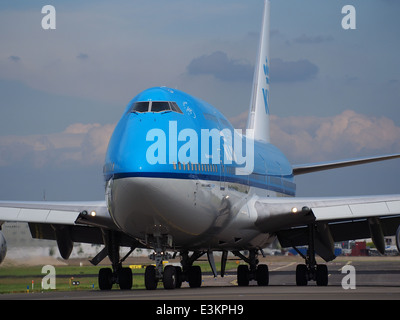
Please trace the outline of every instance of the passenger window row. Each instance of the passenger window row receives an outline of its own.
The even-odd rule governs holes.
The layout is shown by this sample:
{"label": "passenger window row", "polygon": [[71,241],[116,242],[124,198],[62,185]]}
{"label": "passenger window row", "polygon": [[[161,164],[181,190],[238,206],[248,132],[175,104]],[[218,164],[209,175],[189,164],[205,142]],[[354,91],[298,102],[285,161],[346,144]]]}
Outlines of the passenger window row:
{"label": "passenger window row", "polygon": [[218,166],[214,164],[204,164],[190,163],[186,163],[188,164],[178,162],[178,164],[177,165],[174,161],[173,166],[174,170],[186,170],[191,171],[210,172],[218,172]]}

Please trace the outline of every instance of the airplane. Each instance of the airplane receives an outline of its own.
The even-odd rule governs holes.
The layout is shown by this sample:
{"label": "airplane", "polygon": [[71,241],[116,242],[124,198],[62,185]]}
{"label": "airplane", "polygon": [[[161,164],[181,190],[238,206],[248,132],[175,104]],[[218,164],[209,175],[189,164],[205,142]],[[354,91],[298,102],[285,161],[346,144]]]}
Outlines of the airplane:
{"label": "airplane", "polygon": [[[154,290],[161,281],[165,289],[179,288],[185,280],[193,288],[200,287],[202,282],[201,268],[193,263],[206,254],[213,273],[217,275],[214,252],[221,252],[221,276],[225,275],[226,263],[230,252],[244,261],[237,269],[237,285],[247,287],[252,279],[261,287],[269,284],[268,265],[259,263],[258,257],[268,245],[277,240],[283,248],[292,247],[300,253],[297,247],[307,245],[307,254],[300,254],[306,262],[296,267],[296,285],[303,286],[314,280],[319,287],[328,285],[328,270],[326,264],[316,264],[316,253],[327,263],[334,259],[334,242],[371,237],[379,253],[385,250],[384,236],[396,235],[398,246],[400,235],[400,195],[390,195],[324,198],[314,197],[296,198],[295,177],[303,174],[385,160],[400,158],[400,154],[292,166],[280,150],[269,142],[269,83],[270,55],[269,51],[270,1],[265,0],[259,49],[255,69],[246,134],[237,131],[217,109],[202,100],[176,89],[165,87],[154,87],[141,92],[129,102],[110,139],[103,170],[105,181],[105,197],[104,201],[86,202],[0,202],[0,221],[27,222],[33,238],[56,240],[61,257],[69,258],[75,242],[100,244],[105,246],[91,261],[95,266],[108,256],[112,267],[99,269],[98,280],[100,290],[109,290],[117,283],[121,289],[130,289],[132,285],[132,269],[122,266],[125,259],[137,248],[149,248],[155,250],[151,257],[156,263],[145,268],[145,289]],[[180,256],[182,266],[162,265],[172,254]],[[0,258],[5,259],[6,242],[0,230]],[[120,256],[120,247],[131,248],[124,258]],[[243,162],[244,145],[247,156]]]}

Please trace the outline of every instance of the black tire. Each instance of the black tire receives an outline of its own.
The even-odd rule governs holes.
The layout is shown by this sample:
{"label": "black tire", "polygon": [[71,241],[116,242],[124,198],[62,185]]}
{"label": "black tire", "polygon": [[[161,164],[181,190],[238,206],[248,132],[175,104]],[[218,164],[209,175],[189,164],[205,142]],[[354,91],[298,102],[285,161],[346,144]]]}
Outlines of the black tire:
{"label": "black tire", "polygon": [[121,290],[131,290],[133,282],[132,277],[132,270],[129,268],[123,268],[118,271],[118,278],[119,286]]}
{"label": "black tire", "polygon": [[307,277],[307,271],[308,273],[307,266],[304,264],[298,264],[296,268],[296,285],[299,286],[306,286],[308,282]]}
{"label": "black tire", "polygon": [[177,278],[176,284],[176,288],[181,288],[182,282],[182,268],[178,266],[175,266],[176,272],[176,280]]}
{"label": "black tire", "polygon": [[327,286],[328,284],[328,269],[326,265],[324,264],[320,264],[322,265],[317,265],[316,272],[316,280],[317,286]]}
{"label": "black tire", "polygon": [[170,290],[170,289],[174,289],[176,288],[177,278],[176,270],[174,266],[170,265],[169,265],[164,268],[163,279],[164,288]]}
{"label": "black tire", "polygon": [[98,282],[100,290],[111,290],[113,283],[113,279],[112,270],[109,268],[101,268],[98,275]]}
{"label": "black tire", "polygon": [[156,289],[158,284],[158,280],[156,277],[156,273],[155,266],[150,265],[152,266],[147,266],[145,270],[145,286],[147,290],[154,290]]}
{"label": "black tire", "polygon": [[188,271],[188,278],[189,286],[192,288],[197,288],[201,286],[202,280],[202,272],[200,266],[191,266]]}
{"label": "black tire", "polygon": [[263,264],[257,266],[256,274],[256,278],[258,286],[268,286],[269,282],[269,273],[268,266]]}
{"label": "black tire", "polygon": [[238,286],[248,286],[249,284],[249,269],[247,265],[239,265],[237,269],[237,282]]}

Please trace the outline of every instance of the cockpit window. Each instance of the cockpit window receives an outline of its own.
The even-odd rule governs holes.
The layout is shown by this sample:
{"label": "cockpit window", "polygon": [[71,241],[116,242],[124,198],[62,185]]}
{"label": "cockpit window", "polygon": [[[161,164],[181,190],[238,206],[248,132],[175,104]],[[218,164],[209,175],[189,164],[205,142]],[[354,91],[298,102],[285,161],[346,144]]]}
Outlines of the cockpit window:
{"label": "cockpit window", "polygon": [[156,112],[171,111],[179,113],[183,114],[182,113],[182,112],[176,103],[177,102],[163,101],[148,101],[144,102],[135,102],[131,109],[130,113],[139,112]]}
{"label": "cockpit window", "polygon": [[165,102],[153,101],[151,105],[151,109],[150,112],[156,112],[169,111],[171,110],[168,102]]}
{"label": "cockpit window", "polygon": [[136,102],[131,110],[131,112],[148,112],[149,108],[149,102]]}
{"label": "cockpit window", "polygon": [[179,113],[183,114],[182,113],[182,112],[176,103],[177,102],[169,102],[170,106],[172,111]]}

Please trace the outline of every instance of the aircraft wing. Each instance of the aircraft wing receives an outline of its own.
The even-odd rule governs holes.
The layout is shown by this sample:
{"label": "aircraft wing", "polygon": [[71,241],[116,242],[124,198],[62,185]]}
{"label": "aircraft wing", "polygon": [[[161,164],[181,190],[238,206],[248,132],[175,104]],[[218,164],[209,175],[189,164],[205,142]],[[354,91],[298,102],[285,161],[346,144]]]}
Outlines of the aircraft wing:
{"label": "aircraft wing", "polygon": [[367,157],[354,159],[334,161],[315,163],[299,165],[293,165],[293,173],[295,176],[298,175],[315,172],[326,170],[351,166],[369,163],[387,160],[393,159],[400,158],[400,154],[394,154],[390,155],[371,157]]}
{"label": "aircraft wing", "polygon": [[[97,244],[104,244],[104,232],[108,230],[113,230],[118,234],[121,246],[134,247],[143,247],[138,241],[119,231],[108,212],[105,201],[95,202],[20,202],[0,201],[0,227],[5,222],[27,222],[29,226],[31,234],[33,238],[41,239],[56,240],[61,256],[66,260],[72,252],[73,242]],[[102,260],[105,256],[106,250],[102,250],[100,257],[96,258],[96,264]]]}
{"label": "aircraft wing", "polygon": [[20,222],[69,225],[89,225],[114,229],[116,227],[108,213],[105,201],[93,202],[47,202],[45,201],[37,202],[1,201],[0,202],[0,222]]}
{"label": "aircraft wing", "polygon": [[390,236],[395,235],[400,224],[400,195],[385,195],[381,196],[346,197],[326,198],[279,198],[275,199],[265,198],[254,200],[252,205],[257,213],[256,227],[262,232],[276,234],[283,247],[294,247],[308,244],[309,234],[308,226],[313,225],[315,233],[315,247],[318,254],[327,261],[334,259],[334,243],[347,240],[371,238],[379,252],[383,253],[385,249],[384,236]]}

